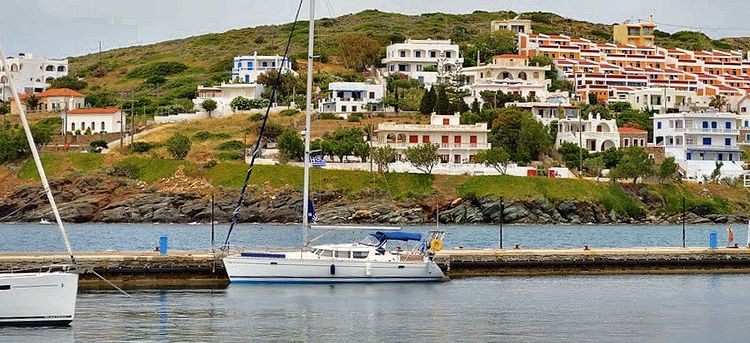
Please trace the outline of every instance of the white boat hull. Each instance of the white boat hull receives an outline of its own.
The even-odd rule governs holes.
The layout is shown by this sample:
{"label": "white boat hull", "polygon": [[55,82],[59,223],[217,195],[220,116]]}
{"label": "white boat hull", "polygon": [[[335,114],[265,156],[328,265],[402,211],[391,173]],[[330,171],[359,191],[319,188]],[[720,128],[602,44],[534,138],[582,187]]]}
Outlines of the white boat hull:
{"label": "white boat hull", "polygon": [[57,325],[67,325],[74,319],[78,282],[78,274],[63,272],[49,272],[45,273],[16,273],[0,274],[0,325],[36,325],[40,326]]}
{"label": "white boat hull", "polygon": [[366,283],[389,282],[434,282],[443,280],[444,274],[434,261],[400,262],[383,262],[321,259],[320,260],[302,259],[240,257],[225,257],[223,262],[231,283]]}

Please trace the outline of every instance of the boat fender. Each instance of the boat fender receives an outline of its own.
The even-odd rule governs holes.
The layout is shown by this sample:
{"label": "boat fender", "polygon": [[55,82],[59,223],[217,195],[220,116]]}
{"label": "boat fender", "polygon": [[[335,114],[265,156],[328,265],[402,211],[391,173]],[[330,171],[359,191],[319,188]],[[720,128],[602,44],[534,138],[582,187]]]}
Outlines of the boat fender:
{"label": "boat fender", "polygon": [[443,244],[442,240],[438,239],[433,239],[430,243],[430,249],[437,252],[437,251],[441,251],[443,248]]}
{"label": "boat fender", "polygon": [[335,275],[336,269],[334,264],[331,264],[330,269],[330,273],[331,275]]}

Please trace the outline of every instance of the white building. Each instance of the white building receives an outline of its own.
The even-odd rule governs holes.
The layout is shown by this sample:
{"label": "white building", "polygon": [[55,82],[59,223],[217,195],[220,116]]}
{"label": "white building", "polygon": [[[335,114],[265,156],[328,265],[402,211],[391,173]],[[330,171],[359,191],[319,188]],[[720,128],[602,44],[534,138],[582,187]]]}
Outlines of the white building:
{"label": "white building", "polygon": [[568,102],[513,102],[505,104],[505,107],[517,107],[531,112],[534,118],[545,125],[550,125],[552,122],[567,118],[577,118],[580,114],[580,107],[573,105]]}
{"label": "white building", "polygon": [[639,89],[631,88],[623,88],[612,92],[609,102],[620,101],[629,103],[633,109],[642,110],[656,110],[662,113],[680,111],[688,111],[692,108],[707,108],[710,100],[708,96],[699,96],[696,91],[684,90],[679,90],[674,88],[656,87]]}
{"label": "white building", "polygon": [[122,128],[122,121],[124,114],[117,108],[86,108],[84,109],[74,109],[62,113],[61,117],[63,120],[63,126],[67,132],[73,132],[79,131],[84,134],[88,128],[93,133],[108,133],[121,132]]}
{"label": "white building", "polygon": [[297,76],[297,74],[292,68],[292,61],[281,56],[276,55],[272,56],[264,56],[258,55],[256,50],[253,55],[239,56],[234,58],[232,73],[232,80],[238,80],[245,83],[255,83],[257,79],[258,75],[262,74],[271,70],[277,70],[281,66],[282,73],[292,73]]}
{"label": "white building", "polygon": [[598,152],[620,147],[620,136],[615,119],[606,120],[601,118],[599,113],[596,117],[585,119],[572,118],[560,119],[558,122],[558,129],[555,146],[558,148],[565,142],[573,143],[583,147],[592,153]]}
{"label": "white building", "polygon": [[463,68],[462,73],[465,77],[466,85],[462,88],[470,91],[471,102],[475,98],[481,102],[481,91],[501,91],[505,93],[518,94],[525,97],[531,96],[545,98],[551,81],[545,78],[545,72],[551,70],[551,66],[543,66],[529,65],[528,59],[524,56],[512,54],[494,55],[492,62],[484,65]]}
{"label": "white building", "polygon": [[[58,89],[50,89],[34,95],[41,99],[37,108],[31,109],[27,108],[24,100],[28,98],[31,94],[21,94],[22,106],[28,111],[55,112],[71,109],[77,109],[85,107],[85,96],[77,91],[65,88]],[[11,114],[17,114],[18,112],[15,102],[11,101]]]}
{"label": "white building", "polygon": [[398,73],[405,74],[427,85],[437,83],[439,77],[447,78],[450,73],[463,64],[463,59],[459,54],[459,46],[456,44],[452,44],[450,40],[417,40],[409,39],[405,42],[392,44],[386,48],[386,57],[381,61],[386,67],[386,75]]}
{"label": "white building", "polygon": [[492,148],[487,139],[487,135],[490,131],[485,123],[479,123],[471,125],[460,125],[460,115],[440,115],[432,114],[429,124],[398,124],[391,122],[380,123],[376,131],[377,139],[373,146],[390,146],[396,150],[398,161],[405,161],[405,150],[410,147],[414,147],[423,144],[439,144],[438,152],[442,163],[452,163],[457,164],[472,163],[477,152]]}
{"label": "white building", "polygon": [[211,112],[212,115],[228,115],[233,113],[230,104],[233,99],[240,96],[250,99],[260,99],[265,86],[255,83],[240,83],[230,84],[224,83],[219,86],[198,86],[197,92],[197,96],[193,101],[197,109],[203,112],[202,104],[204,100],[211,99],[217,103],[217,109]]}
{"label": "white building", "polygon": [[34,55],[30,53],[21,53],[16,56],[7,57],[7,63],[10,70],[6,71],[0,65],[0,100],[6,101],[12,97],[8,80],[8,73],[14,77],[16,90],[21,93],[39,93],[44,91],[54,79],[68,75],[68,63],[67,59],[50,59]]}
{"label": "white building", "polygon": [[503,20],[495,20],[491,21],[491,31],[504,30],[512,31],[518,33],[532,33],[531,24],[531,20],[525,19],[521,19],[520,20],[518,16],[513,19]]}
{"label": "white building", "polygon": [[331,82],[328,86],[328,97],[319,101],[319,112],[343,113],[362,112],[368,111],[368,104],[381,104],[385,91],[385,85],[379,84],[370,84],[363,82]]}
{"label": "white building", "polygon": [[714,169],[717,161],[722,161],[723,165],[721,170],[722,176],[735,177],[743,173],[740,149],[738,145],[740,133],[737,116],[731,113],[721,112],[693,113],[684,112],[671,114],[655,114],[653,120],[654,131],[653,138],[653,145],[664,148],[665,156],[672,156],[685,170],[688,178],[700,180],[705,176],[710,176]]}

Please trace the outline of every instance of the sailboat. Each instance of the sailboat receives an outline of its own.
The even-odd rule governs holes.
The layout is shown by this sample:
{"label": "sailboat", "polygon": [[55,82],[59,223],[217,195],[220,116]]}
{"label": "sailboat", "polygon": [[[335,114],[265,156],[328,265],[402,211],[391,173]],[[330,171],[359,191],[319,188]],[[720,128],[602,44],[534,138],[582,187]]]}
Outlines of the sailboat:
{"label": "sailboat", "polygon": [[[433,259],[434,253],[442,248],[444,232],[432,231],[424,236],[419,233],[407,233],[390,228],[364,228],[376,231],[367,235],[362,241],[354,243],[309,246],[308,231],[311,227],[310,222],[314,217],[314,211],[309,195],[311,158],[310,141],[311,137],[312,89],[315,0],[310,0],[310,11],[307,74],[305,147],[304,158],[304,178],[302,220],[303,244],[299,250],[274,252],[243,252],[238,256],[227,256],[222,260],[231,283],[299,283],[418,282],[441,281],[446,277]],[[389,243],[415,243],[412,249],[389,249]],[[245,181],[247,185],[260,144],[260,136]],[[315,227],[322,229],[362,230],[361,227]],[[234,218],[238,215],[246,187],[243,187]],[[228,248],[229,235],[223,248]],[[228,231],[230,235],[236,219]]]}
{"label": "sailboat", "polygon": [[[21,120],[30,149],[44,189],[51,206],[70,258],[71,265],[41,267],[35,271],[28,270],[20,272],[12,271],[0,272],[0,325],[35,325],[39,326],[62,325],[67,325],[74,319],[78,284],[78,274],[75,270],[76,263],[75,258],[41,162],[26,116],[25,112],[15,88],[13,77],[9,74],[9,85],[20,113]],[[10,70],[1,46],[0,49],[0,59],[4,70]]]}

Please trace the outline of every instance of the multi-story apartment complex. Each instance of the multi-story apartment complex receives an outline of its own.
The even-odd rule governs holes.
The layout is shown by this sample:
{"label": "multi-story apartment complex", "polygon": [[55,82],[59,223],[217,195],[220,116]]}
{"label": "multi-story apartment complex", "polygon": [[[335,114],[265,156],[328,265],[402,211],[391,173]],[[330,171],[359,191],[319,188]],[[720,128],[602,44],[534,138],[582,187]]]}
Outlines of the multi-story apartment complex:
{"label": "multi-story apartment complex", "polygon": [[276,55],[272,56],[264,56],[258,55],[256,50],[253,55],[239,56],[234,58],[232,73],[232,80],[238,80],[245,83],[255,83],[259,75],[272,70],[278,70],[280,65],[282,73],[292,73],[296,75],[296,73],[292,68],[292,61],[281,56]]}
{"label": "multi-story apartment complex", "polygon": [[512,31],[518,33],[532,33],[531,20],[525,19],[519,19],[519,17],[514,17],[516,18],[505,20],[495,20],[491,21],[491,31],[505,30]]}
{"label": "multi-story apartment complex", "polygon": [[460,164],[473,162],[477,152],[492,148],[487,139],[487,135],[490,131],[485,123],[479,123],[471,125],[460,124],[460,115],[439,115],[433,114],[430,119],[430,124],[398,124],[391,122],[380,123],[376,131],[377,139],[374,146],[390,146],[396,150],[398,161],[405,161],[404,153],[407,148],[425,144],[439,144],[438,152],[442,163],[449,163]]}
{"label": "multi-story apartment complex", "polygon": [[385,86],[381,84],[371,84],[363,82],[331,82],[328,86],[329,96],[325,99],[321,99],[319,103],[319,111],[324,112],[340,113],[363,112],[368,111],[368,104],[381,104],[385,91]]}
{"label": "multi-story apartment complex", "polygon": [[564,35],[552,35],[519,33],[518,46],[520,54],[527,57],[542,55],[552,59],[562,76],[575,84],[577,95],[582,99],[587,99],[590,94],[596,94],[600,102],[617,101],[614,92],[622,87],[635,89],[664,87],[682,91],[693,91],[698,96],[710,96],[719,95],[731,97],[745,95],[750,89],[750,61],[744,59],[742,51],[694,51],[682,49],[669,49],[642,43],[650,40],[648,34],[653,27],[648,23],[639,23],[641,38],[631,38],[638,42],[625,44],[597,43],[581,38],[574,38]]}
{"label": "multi-story apartment complex", "polygon": [[698,108],[707,108],[709,104],[707,96],[699,96],[695,91],[681,90],[666,87],[648,88],[615,87],[610,93],[609,101],[621,101],[629,103],[632,108],[639,110],[655,110],[662,113],[673,112],[683,112]]}
{"label": "multi-story apartment complex", "polygon": [[740,149],[738,145],[740,134],[738,116],[732,113],[710,112],[703,113],[693,112],[684,112],[671,114],[655,114],[653,120],[654,132],[652,145],[664,148],[665,155],[674,157],[686,172],[689,178],[698,179],[711,174],[718,160],[724,164],[721,170],[723,176],[735,177],[743,172]]}
{"label": "multi-story apartment complex", "polygon": [[504,107],[517,107],[531,112],[535,119],[545,125],[549,125],[561,119],[577,118],[580,114],[580,107],[566,102],[558,102],[550,101],[548,102],[514,102],[506,103]]}
{"label": "multi-story apartment complex", "polygon": [[431,40],[433,39],[419,40],[409,39],[402,43],[396,43],[389,45],[386,49],[386,57],[381,61],[386,67],[386,75],[398,73],[405,74],[414,79],[418,80],[426,85],[429,85],[447,80],[439,78],[448,78],[450,74],[463,64],[463,59],[459,53],[459,46],[456,44],[452,44],[450,40]]}
{"label": "multi-story apartment complex", "polygon": [[40,93],[44,91],[54,79],[68,75],[68,63],[67,59],[51,59],[34,55],[30,53],[19,53],[18,56],[11,56],[7,58],[7,63],[9,67],[7,71],[0,67],[0,100],[6,101],[12,97],[8,78],[11,74],[14,79],[17,92],[25,93]]}
{"label": "multi-story apartment complex", "polygon": [[563,118],[558,121],[558,130],[556,140],[556,149],[566,142],[573,143],[583,147],[592,153],[603,151],[612,148],[619,148],[621,143],[618,128],[615,120],[611,119],[602,119],[599,113],[595,116],[587,119],[575,118]]}
{"label": "multi-story apartment complex", "polygon": [[621,24],[617,24],[613,26],[613,39],[615,43],[633,45],[639,47],[649,47],[654,46],[654,37],[655,24],[652,22],[640,22],[634,23],[630,22],[626,22]]}

